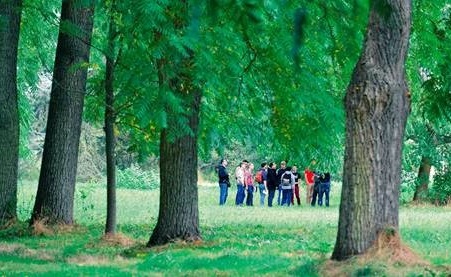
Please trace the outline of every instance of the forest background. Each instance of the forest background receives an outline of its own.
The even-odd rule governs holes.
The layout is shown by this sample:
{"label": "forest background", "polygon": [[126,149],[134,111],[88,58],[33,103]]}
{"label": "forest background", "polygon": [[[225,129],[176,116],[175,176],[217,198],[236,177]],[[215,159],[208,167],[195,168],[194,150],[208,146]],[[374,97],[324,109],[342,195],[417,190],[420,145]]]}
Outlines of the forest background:
{"label": "forest background", "polygon": [[[228,18],[217,18],[212,22],[222,25],[199,35],[199,44],[206,48],[198,69],[206,74],[205,95],[202,105],[199,141],[200,172],[210,180],[221,157],[227,157],[235,167],[242,158],[256,162],[286,160],[303,168],[314,159],[318,162],[317,169],[332,172],[335,180],[340,180],[342,171],[344,142],[344,113],[342,101],[352,70],[361,48],[368,10],[365,1],[350,3],[344,0],[329,4],[308,6],[308,21],[304,26],[302,42],[296,43],[293,27],[294,11],[300,5],[266,3],[265,10],[247,8],[245,4],[235,6],[232,0],[229,5],[223,6],[224,16],[230,16],[239,11],[244,22],[235,22]],[[409,202],[418,186],[418,169],[422,166],[435,166],[436,201],[446,202],[445,188],[440,188],[451,177],[448,169],[449,157],[449,68],[446,62],[449,55],[449,6],[446,2],[426,3],[418,1],[415,5],[407,71],[412,92],[412,113],[409,119],[404,147],[402,195],[403,202]],[[116,131],[118,141],[116,151],[119,180],[126,179],[128,174],[158,174],[158,131],[165,123],[167,115],[159,104],[177,105],[176,100],[159,92],[155,72],[142,59],[147,56],[151,59],[159,55],[158,49],[167,45],[149,45],[134,38],[127,38],[138,45],[127,46],[130,52],[123,56],[115,76],[118,85]],[[21,134],[20,163],[20,179],[37,180],[43,145],[57,36],[59,1],[42,3],[36,2],[24,4],[19,51],[19,78]],[[103,117],[104,85],[104,63],[107,17],[101,8],[96,13],[86,101],[84,111],[77,179],[81,182],[99,182],[105,177]],[[157,13],[158,4],[138,5],[134,6],[137,13]],[[158,178],[150,177],[144,182],[136,181],[136,185],[150,183],[156,187]],[[249,25],[242,33],[234,29],[234,24]],[[118,181],[118,186],[129,186],[130,181]],[[178,48],[180,41],[166,41]],[[259,22],[270,16],[275,20]],[[124,41],[129,33],[124,29]],[[229,27],[220,20],[228,20]],[[142,57],[137,64],[136,56]]]}
{"label": "forest background", "polygon": [[[159,133],[171,124],[170,136],[177,137],[177,132],[188,133],[182,101],[167,88],[160,86],[155,61],[172,52],[174,57],[187,56],[186,47],[196,49],[196,62],[191,69],[197,73],[195,83],[203,88],[198,141],[199,172],[204,179],[214,181],[214,169],[221,157],[228,157],[233,168],[243,157],[254,162],[285,160],[302,168],[315,159],[318,169],[332,172],[334,180],[340,181],[343,165],[345,113],[342,100],[352,71],[360,52],[369,9],[367,1],[337,1],[322,4],[263,1],[213,1],[208,5],[194,5],[187,35],[181,39],[167,23],[172,14],[165,9],[170,1],[116,3],[116,12],[108,13],[110,1],[97,3],[89,64],[83,65],[89,71],[80,143],[77,179],[78,183],[101,184],[106,182],[104,157],[105,137],[103,128],[105,92],[105,60],[110,56],[108,27],[113,22],[117,29],[114,37],[115,77],[115,121],[117,180],[117,188],[154,189],[159,188]],[[447,206],[451,196],[451,173],[449,169],[450,115],[450,48],[451,6],[445,1],[414,1],[409,57],[406,66],[413,105],[404,140],[401,203],[409,203],[414,200]],[[19,186],[26,186],[38,180],[44,140],[60,14],[60,1],[24,1],[23,6],[18,58],[18,75],[20,122],[20,151]],[[68,33],[75,31],[70,26],[66,26]],[[431,166],[435,167],[435,174],[431,175]]]}

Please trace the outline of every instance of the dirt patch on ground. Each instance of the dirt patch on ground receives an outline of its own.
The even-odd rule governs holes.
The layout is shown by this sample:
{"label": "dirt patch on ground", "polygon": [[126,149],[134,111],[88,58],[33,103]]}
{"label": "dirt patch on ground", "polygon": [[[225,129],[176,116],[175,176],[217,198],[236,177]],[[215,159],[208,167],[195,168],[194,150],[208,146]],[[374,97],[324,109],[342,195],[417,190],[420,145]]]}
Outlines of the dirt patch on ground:
{"label": "dirt patch on ground", "polygon": [[83,266],[98,265],[106,265],[111,263],[110,259],[106,258],[108,257],[100,256],[86,255],[79,255],[72,257],[68,258],[67,261],[68,263],[75,264]]}
{"label": "dirt patch on ground", "polygon": [[402,243],[398,233],[392,230],[385,230],[379,234],[373,246],[368,249],[364,254],[353,257],[344,261],[334,261],[330,260],[323,264],[319,270],[321,276],[401,276],[405,276],[410,274],[419,275],[430,275],[434,276],[437,273],[449,272],[447,268],[443,267],[435,267],[423,259]]}
{"label": "dirt patch on ground", "polygon": [[13,243],[14,244],[0,244],[0,253],[16,255],[20,257],[32,258],[34,259],[48,261],[53,261],[55,260],[56,252],[54,251],[47,250],[41,249],[39,250],[28,248],[25,246],[26,245]]}
{"label": "dirt patch on ground", "polygon": [[35,221],[31,227],[32,233],[33,235],[38,236],[50,236],[56,234],[70,233],[83,230],[80,226],[73,224],[48,224],[47,220],[45,219],[41,219],[43,220]]}
{"label": "dirt patch on ground", "polygon": [[134,245],[136,244],[135,240],[132,239],[128,237],[123,234],[119,233],[115,234],[108,234],[110,233],[106,234],[102,237],[101,242],[108,245],[115,246],[129,247]]}
{"label": "dirt patch on ground", "polygon": [[43,250],[27,249],[23,249],[21,256],[35,259],[47,261],[55,261],[57,252],[55,251]]}
{"label": "dirt patch on ground", "polygon": [[11,243],[13,244],[0,244],[0,253],[3,253],[8,254],[16,252],[20,249],[26,248],[25,247],[25,246],[21,244],[15,243]]}

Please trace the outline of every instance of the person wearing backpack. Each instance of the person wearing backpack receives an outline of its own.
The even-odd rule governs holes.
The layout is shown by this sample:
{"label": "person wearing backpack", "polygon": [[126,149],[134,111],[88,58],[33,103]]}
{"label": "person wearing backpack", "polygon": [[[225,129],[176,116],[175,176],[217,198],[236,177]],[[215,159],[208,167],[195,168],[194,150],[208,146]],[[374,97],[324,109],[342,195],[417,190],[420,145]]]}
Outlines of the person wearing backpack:
{"label": "person wearing backpack", "polygon": [[228,162],[226,159],[222,159],[219,166],[218,167],[218,180],[220,189],[219,204],[220,205],[225,205],[227,199],[228,193],[228,189],[230,186],[229,173],[228,175],[227,168]]}
{"label": "person wearing backpack", "polygon": [[258,188],[260,193],[260,206],[262,206],[262,208],[265,204],[265,198],[268,193],[267,188],[267,163],[265,162],[261,164],[261,168],[259,170],[256,175],[256,183],[258,184]]}
{"label": "person wearing backpack", "polygon": [[284,174],[287,169],[286,168],[286,162],[281,160],[280,167],[276,172],[277,172],[278,191],[278,197],[277,201],[278,205],[281,205],[282,187],[281,180],[282,175]]}
{"label": "person wearing backpack", "polygon": [[300,175],[297,171],[297,166],[293,166],[291,171],[295,178],[294,186],[294,190],[291,199],[291,204],[294,205],[294,197],[296,197],[298,207],[299,206],[301,205],[300,196],[299,181]]}
{"label": "person wearing backpack", "polygon": [[289,166],[286,171],[282,174],[281,178],[282,198],[281,206],[285,206],[285,205],[289,207],[291,203],[291,199],[294,187],[295,182],[295,178],[291,171],[291,169]]}

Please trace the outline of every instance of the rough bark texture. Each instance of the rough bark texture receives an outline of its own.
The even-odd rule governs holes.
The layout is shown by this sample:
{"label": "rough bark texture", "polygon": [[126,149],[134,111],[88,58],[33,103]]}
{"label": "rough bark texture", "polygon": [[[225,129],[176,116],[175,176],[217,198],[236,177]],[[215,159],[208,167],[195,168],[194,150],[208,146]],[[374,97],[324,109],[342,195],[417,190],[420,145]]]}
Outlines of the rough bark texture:
{"label": "rough bark texture", "polygon": [[18,161],[19,147],[19,126],[18,103],[17,78],[17,59],[21,12],[22,4],[22,0],[0,0],[0,152],[2,155],[2,161],[0,167],[0,226],[12,220],[16,220],[17,194]]}
{"label": "rough bark texture", "polygon": [[399,191],[401,171],[401,152],[406,120],[410,110],[410,102],[409,93],[405,78],[405,63],[410,32],[411,0],[383,0],[372,1],[369,21],[362,54],[354,70],[345,98],[346,120],[346,139],[342,191],[337,239],[332,258],[338,260],[342,260],[357,254],[364,253],[374,242],[379,232],[389,227],[398,230]]}
{"label": "rough bark texture", "polygon": [[422,156],[421,164],[418,173],[417,184],[413,199],[413,201],[423,201],[427,199],[428,194],[428,190],[429,180],[431,168],[431,162],[429,157]]}
{"label": "rough bark texture", "polygon": [[115,101],[113,82],[114,84],[114,71],[115,65],[113,56],[114,54],[114,44],[115,28],[113,16],[111,14],[110,19],[108,37],[108,49],[106,57],[105,88],[105,146],[106,160],[107,182],[107,215],[105,229],[105,233],[110,234],[116,234],[116,175],[115,144],[116,139],[114,131],[115,117],[114,103]]}
{"label": "rough bark texture", "polygon": [[159,245],[167,243],[177,239],[191,241],[200,240],[198,202],[197,175],[197,167],[198,163],[197,154],[197,137],[199,121],[200,95],[200,91],[196,90],[191,93],[190,100],[191,104],[189,120],[189,126],[195,135],[185,135],[171,142],[166,129],[162,131],[160,138],[160,201],[158,221],[148,243],[148,246]]}
{"label": "rough bark texture", "polygon": [[43,220],[51,224],[58,223],[73,224],[73,206],[78,154],[78,150],[81,127],[83,106],[87,75],[87,65],[89,61],[90,45],[93,23],[94,6],[88,6],[86,1],[78,0],[64,0],[62,4],[61,22],[56,54],[45,141],[38,189],[31,223],[37,220]]}
{"label": "rough bark texture", "polygon": [[[177,64],[166,63],[164,59],[157,61],[159,82],[161,86],[167,82],[172,91],[182,100],[186,110],[186,115],[192,134],[188,134],[181,130],[176,130],[178,118],[184,115],[172,113],[168,108],[168,127],[162,130],[160,137],[160,199],[159,214],[157,224],[149,240],[147,246],[161,245],[179,239],[187,241],[195,241],[200,239],[198,201],[197,176],[198,159],[197,155],[198,149],[197,145],[201,96],[202,92],[193,82],[193,65],[194,55],[193,51],[187,48],[188,57],[181,58]],[[189,1],[181,0],[174,6],[179,9],[178,16],[173,21],[174,27],[182,32],[186,26],[186,21]],[[176,77],[169,79],[165,76],[164,66],[171,66],[176,73]],[[184,132],[174,135],[174,132]]]}

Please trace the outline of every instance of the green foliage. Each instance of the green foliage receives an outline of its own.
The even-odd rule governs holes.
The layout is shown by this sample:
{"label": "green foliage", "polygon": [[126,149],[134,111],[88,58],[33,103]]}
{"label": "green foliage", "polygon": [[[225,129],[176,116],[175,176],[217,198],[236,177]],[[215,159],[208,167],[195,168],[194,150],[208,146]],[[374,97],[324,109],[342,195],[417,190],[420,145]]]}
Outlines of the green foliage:
{"label": "green foliage", "polygon": [[[414,3],[411,44],[406,67],[410,82],[412,105],[412,112],[406,130],[406,140],[404,146],[403,161],[404,175],[412,176],[417,173],[422,157],[428,157],[433,165],[439,167],[450,162],[449,149],[449,137],[451,133],[449,122],[451,111],[449,100],[451,96],[450,75],[451,71],[449,63],[451,48],[450,7],[447,1],[418,1]],[[410,178],[409,192],[415,187],[414,178]]]}
{"label": "green foliage", "polygon": [[432,187],[431,196],[431,200],[435,203],[439,205],[446,205],[451,203],[451,170],[449,170],[449,167],[445,167],[435,173],[434,181]]}
{"label": "green foliage", "polygon": [[150,171],[144,171],[140,166],[136,164],[132,164],[131,166],[122,170],[120,169],[117,170],[117,188],[136,189],[155,189],[159,188],[159,174],[152,170]]}
{"label": "green foliage", "polygon": [[44,1],[24,0],[21,18],[21,26],[18,53],[18,80],[20,128],[20,158],[25,159],[32,158],[28,141],[30,133],[34,132],[33,128],[33,124],[36,114],[31,103],[31,99],[35,98],[41,85],[42,76],[52,71],[58,29],[56,12],[60,7],[58,1]]}
{"label": "green foliage", "polygon": [[[416,171],[410,171],[404,170],[402,173],[401,178],[402,182],[400,186],[400,203],[405,204],[410,203],[412,200],[416,189],[417,183],[417,176]],[[415,165],[417,164],[416,162]]]}

